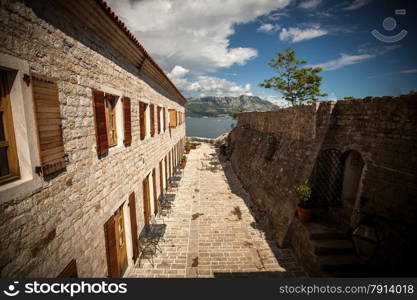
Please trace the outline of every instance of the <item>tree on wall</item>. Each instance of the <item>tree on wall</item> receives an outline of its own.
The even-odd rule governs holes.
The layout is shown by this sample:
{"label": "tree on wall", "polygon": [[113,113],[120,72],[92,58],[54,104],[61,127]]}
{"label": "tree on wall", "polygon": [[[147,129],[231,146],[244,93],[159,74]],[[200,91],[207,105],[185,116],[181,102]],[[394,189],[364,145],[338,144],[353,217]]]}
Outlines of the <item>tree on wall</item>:
{"label": "tree on wall", "polygon": [[321,97],[328,96],[320,91],[322,77],[318,75],[323,69],[318,67],[302,68],[298,66],[308,63],[306,61],[297,59],[295,51],[291,49],[287,48],[284,53],[280,52],[277,52],[277,58],[272,58],[268,65],[277,70],[279,76],[266,79],[261,83],[259,84],[261,87],[274,89],[282,93],[285,99],[294,105],[301,104],[305,102],[315,102]]}
{"label": "tree on wall", "polygon": [[232,118],[236,120],[238,117],[239,113],[243,112],[244,111],[243,109],[239,107],[239,108],[236,109],[232,114]]}

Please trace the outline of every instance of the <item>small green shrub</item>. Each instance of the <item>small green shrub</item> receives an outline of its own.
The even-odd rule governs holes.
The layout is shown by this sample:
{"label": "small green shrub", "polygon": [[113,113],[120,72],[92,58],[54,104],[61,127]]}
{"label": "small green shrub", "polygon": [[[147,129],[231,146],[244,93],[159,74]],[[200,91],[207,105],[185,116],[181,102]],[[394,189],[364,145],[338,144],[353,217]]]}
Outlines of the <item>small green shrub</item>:
{"label": "small green shrub", "polygon": [[300,199],[305,201],[309,199],[310,199],[311,195],[311,187],[309,185],[305,184],[304,184],[297,187],[297,193],[300,198]]}
{"label": "small green shrub", "polygon": [[315,206],[311,198],[312,190],[310,186],[306,184],[305,184],[298,186],[296,190],[299,198],[300,198],[300,201],[298,205],[303,208],[314,208]]}

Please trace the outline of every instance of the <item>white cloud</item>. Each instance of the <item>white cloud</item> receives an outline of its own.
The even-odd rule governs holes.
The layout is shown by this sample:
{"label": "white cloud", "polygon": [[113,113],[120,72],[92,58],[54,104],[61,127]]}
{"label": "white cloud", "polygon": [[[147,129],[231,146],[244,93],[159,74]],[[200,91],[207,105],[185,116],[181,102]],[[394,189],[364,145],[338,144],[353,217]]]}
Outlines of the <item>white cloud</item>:
{"label": "white cloud", "polygon": [[281,97],[266,94],[264,91],[257,93],[252,92],[250,83],[248,83],[241,85],[225,79],[212,76],[198,75],[194,75],[187,69],[177,65],[167,74],[186,97],[190,97],[197,96],[201,97],[208,96],[241,96],[239,95],[257,96],[274,104],[280,107],[287,107],[292,106],[290,102],[285,100]]}
{"label": "white cloud", "polygon": [[329,33],[326,29],[323,29],[318,26],[313,26],[315,27],[307,28],[291,27],[287,29],[283,28],[279,36],[280,40],[294,43],[319,37],[325,35]]}
{"label": "white cloud", "polygon": [[306,9],[310,9],[315,8],[319,5],[320,5],[322,1],[320,0],[308,0],[301,2],[299,5],[299,7]]}
{"label": "white cloud", "polygon": [[288,101],[283,98],[281,98],[274,96],[270,96],[270,95],[268,96],[259,96],[259,97],[272,103],[280,107],[287,107],[291,106],[291,102]]}
{"label": "white cloud", "polygon": [[207,95],[214,96],[229,96],[252,95],[250,84],[239,85],[234,82],[224,79],[212,76],[200,75],[191,75],[189,70],[177,65],[176,65],[168,75],[176,85],[187,97],[192,96],[203,96]]}
{"label": "white cloud", "polygon": [[258,27],[257,31],[268,33],[275,32],[279,30],[280,30],[281,26],[279,24],[275,24],[265,23]]}
{"label": "white cloud", "polygon": [[259,17],[287,6],[292,0],[231,0],[227,1],[219,0],[202,1],[184,0],[180,1],[168,0],[144,0],[140,1],[128,0],[109,0],[109,4],[122,19],[150,53],[166,70],[170,70],[177,64],[191,70],[203,72],[214,71],[222,67],[229,67],[235,64],[243,65],[249,60],[257,56],[257,52],[254,48],[240,47],[230,47],[229,37],[234,34],[234,25],[252,21]]}
{"label": "white cloud", "polygon": [[371,54],[366,54],[350,55],[342,53],[341,53],[339,58],[332,60],[320,64],[309,66],[312,67],[320,67],[327,71],[332,70],[336,70],[348,65],[356,64],[362,61],[375,57],[375,55]]}
{"label": "white cloud", "polygon": [[176,65],[169,74],[170,77],[173,78],[179,78],[184,77],[188,72],[189,74],[189,70],[177,65]]}
{"label": "white cloud", "polygon": [[287,17],[289,16],[288,12],[275,12],[270,14],[269,14],[267,18],[270,20],[275,21],[276,21],[282,18],[283,17]]}
{"label": "white cloud", "polygon": [[343,53],[340,54],[340,57],[326,62],[308,66],[311,67],[320,67],[327,71],[336,70],[349,65],[356,64],[369,59],[379,56],[383,55],[391,51],[393,51],[401,47],[400,45],[393,45],[380,47],[364,48],[368,45],[361,45],[358,50],[358,54],[351,55]]}
{"label": "white cloud", "polygon": [[353,0],[351,4],[343,8],[343,10],[355,10],[360,8],[370,3],[373,0]]}
{"label": "white cloud", "polygon": [[403,70],[399,72],[405,74],[413,73],[417,73],[417,69],[411,69],[407,70]]}

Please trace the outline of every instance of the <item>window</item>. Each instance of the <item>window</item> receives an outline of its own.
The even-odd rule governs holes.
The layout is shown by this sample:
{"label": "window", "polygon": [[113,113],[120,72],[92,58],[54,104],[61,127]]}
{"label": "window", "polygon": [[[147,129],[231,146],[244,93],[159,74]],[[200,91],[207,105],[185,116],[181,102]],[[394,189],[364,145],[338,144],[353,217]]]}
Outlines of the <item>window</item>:
{"label": "window", "polygon": [[146,135],[146,112],[147,104],[142,102],[139,102],[139,108],[140,126],[140,136],[141,140],[145,139]]}
{"label": "window", "polygon": [[105,106],[106,122],[108,141],[109,148],[110,147],[117,145],[117,138],[116,117],[116,110],[117,96],[116,96],[109,94],[105,94]]}
{"label": "window", "polygon": [[16,147],[14,132],[10,98],[9,72],[0,68],[0,92],[1,96],[0,103],[0,184],[2,184],[19,178],[19,168]]}

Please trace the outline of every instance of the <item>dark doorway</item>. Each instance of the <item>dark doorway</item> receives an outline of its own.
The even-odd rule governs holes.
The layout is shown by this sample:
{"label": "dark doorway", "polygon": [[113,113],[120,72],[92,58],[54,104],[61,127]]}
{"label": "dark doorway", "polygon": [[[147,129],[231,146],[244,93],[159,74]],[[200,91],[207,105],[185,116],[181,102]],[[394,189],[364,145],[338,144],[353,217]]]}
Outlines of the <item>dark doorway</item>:
{"label": "dark doorway", "polygon": [[343,172],[342,153],[336,149],[327,149],[321,151],[318,156],[314,166],[310,181],[315,202],[321,207],[338,206],[341,204],[340,199],[342,187]]}

